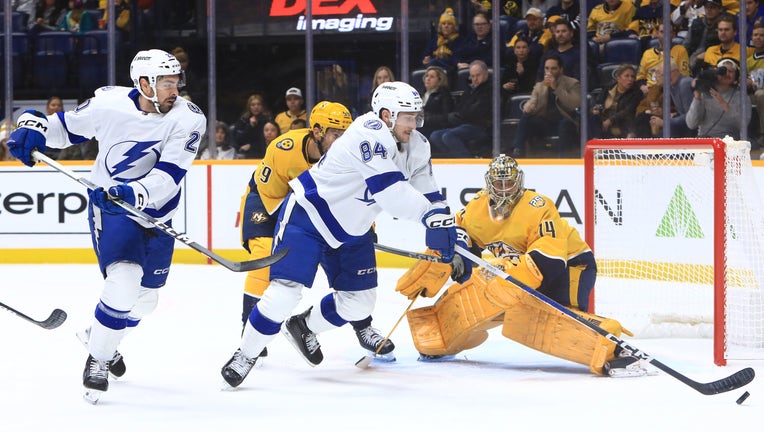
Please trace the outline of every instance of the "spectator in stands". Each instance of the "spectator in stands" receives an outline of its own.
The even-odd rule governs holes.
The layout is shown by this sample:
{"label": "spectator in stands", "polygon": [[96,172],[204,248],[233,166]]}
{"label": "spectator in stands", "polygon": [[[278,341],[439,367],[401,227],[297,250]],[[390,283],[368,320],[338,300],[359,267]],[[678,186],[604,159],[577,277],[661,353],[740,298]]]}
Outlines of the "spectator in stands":
{"label": "spectator in stands", "polygon": [[576,112],[581,100],[581,89],[579,81],[563,74],[563,62],[559,56],[553,55],[546,58],[544,65],[545,74],[542,81],[535,84],[529,100],[523,105],[523,113],[516,132],[511,152],[514,157],[522,157],[529,136],[538,136],[543,137],[558,136],[556,153],[561,154],[575,145],[578,141],[578,118]]}
{"label": "spectator in stands", "polygon": [[747,59],[748,74],[747,81],[747,85],[749,92],[753,92],[753,100],[756,106],[758,117],[758,128],[757,135],[752,141],[752,145],[759,147],[764,146],[764,23],[759,22],[754,27],[752,34],[752,39],[754,51]]}
{"label": "spectator in stands", "polygon": [[[47,115],[51,115],[55,113],[64,111],[64,107],[63,100],[58,96],[52,96],[47,99],[45,114]],[[61,153],[67,151],[72,151],[68,148],[64,150],[48,148],[45,152],[47,156],[53,159],[58,159]],[[73,147],[77,147],[76,152],[78,154],[80,154],[79,146],[70,146]]]}
{"label": "spectator in stands", "polygon": [[31,26],[33,22],[36,9],[36,0],[13,0],[11,4],[11,10],[15,12],[19,12],[25,15],[25,19],[22,23],[24,32]]}
{"label": "spectator in stands", "polygon": [[279,124],[273,120],[269,120],[264,124],[263,129],[263,135],[265,147],[267,150],[268,145],[282,133]]}
{"label": "spectator in stands", "polygon": [[184,75],[184,86],[180,90],[179,96],[189,98],[204,111],[207,106],[207,87],[206,79],[200,77],[189,68],[190,64],[190,56],[184,48],[179,46],[174,48],[171,52],[176,58],[181,65],[181,69]]}
{"label": "spectator in stands", "polygon": [[477,148],[472,143],[484,144],[489,141],[489,134],[492,124],[492,89],[487,66],[483,61],[476,60],[469,66],[471,86],[461,97],[452,112],[447,115],[448,128],[436,130],[431,133],[430,138],[433,157],[444,157],[459,158],[490,155],[490,148]]}
{"label": "spectator in stands", "polygon": [[16,160],[10,153],[7,146],[7,137],[5,137],[0,140],[0,162],[3,161],[11,161]]}
{"label": "spectator in stands", "polygon": [[[115,20],[115,26],[117,30],[121,35],[123,41],[128,40],[127,36],[130,31],[130,7],[127,0],[114,0]],[[105,7],[102,19],[104,23],[108,22],[108,8]]]}
{"label": "spectator in stands", "polygon": [[[661,62],[654,70],[656,83],[650,87],[647,94],[637,107],[636,133],[639,138],[663,137],[663,102],[664,66]],[[671,115],[670,125],[671,137],[690,137],[692,133],[686,124],[685,118],[693,99],[692,84],[692,78],[682,74],[677,63],[672,59],[670,65],[671,69],[670,78],[670,102]]]}
{"label": "spectator in stands", "polygon": [[588,137],[595,138],[631,138],[636,137],[635,124],[636,109],[644,95],[635,84],[636,70],[632,64],[622,64],[614,72],[616,83],[607,91],[602,93],[595,103],[591,113],[592,117],[589,123],[591,129]]}
{"label": "spectator in stands", "polygon": [[289,130],[302,129],[307,128],[307,120],[302,118],[296,118],[298,119],[293,120],[291,124],[290,125]]}
{"label": "spectator in stands", "polygon": [[574,37],[575,35],[572,24],[565,20],[559,19],[552,25],[555,43],[554,47],[546,51],[542,56],[537,70],[536,79],[537,82],[542,80],[545,74],[544,67],[544,62],[546,58],[555,55],[559,57],[562,61],[564,74],[580,81],[580,57],[579,50],[575,49]]}
{"label": "spectator in stands", "polygon": [[427,68],[423,78],[425,91],[422,96],[424,107],[424,126],[416,129],[428,138],[434,130],[448,128],[448,114],[453,110],[453,101],[451,95],[447,76],[445,72],[442,68],[436,66],[432,66]]}
{"label": "spectator in stands", "polygon": [[[232,160],[236,158],[236,151],[230,144],[228,136],[229,127],[224,122],[218,121],[215,128],[215,138],[216,154],[214,158],[216,160]],[[204,160],[208,160],[212,159],[208,145],[201,153],[199,159]]]}
{"label": "spectator in stands", "polygon": [[457,26],[456,18],[451,8],[446,8],[439,20],[437,34],[435,38],[431,39],[425,48],[422,63],[425,67],[432,66],[439,66],[450,72],[455,71],[458,57],[465,48],[465,38],[461,37],[458,31]]}
{"label": "spectator in stands", "polygon": [[457,69],[463,69],[468,68],[470,63],[475,60],[482,60],[491,68],[493,59],[492,50],[492,41],[491,22],[489,14],[483,11],[477,11],[472,19],[473,30],[466,39],[464,49],[458,54],[457,63]]}
{"label": "spectator in stands", "polygon": [[263,127],[265,122],[269,120],[265,106],[264,98],[258,94],[253,94],[248,98],[244,112],[234,125],[234,146],[237,150],[237,158],[248,159],[252,159],[261,158],[265,152],[265,144],[263,136]]}
{"label": "spectator in stands", "polygon": [[574,32],[578,31],[581,25],[580,21],[581,17],[581,13],[579,0],[560,0],[558,4],[549,8],[546,13],[546,18],[549,22],[553,16],[557,16],[569,22]]}
{"label": "spectator in stands", "polygon": [[393,71],[387,66],[381,66],[376,69],[373,76],[371,88],[364,105],[368,109],[370,109],[370,103],[372,96],[379,85],[385,82],[391,82],[395,81],[395,77]]}
{"label": "spectator in stands", "polygon": [[545,33],[545,29],[543,21],[543,13],[537,8],[529,8],[525,14],[527,28],[519,30],[511,39],[507,45],[508,48],[513,47],[516,40],[521,37],[529,41],[530,45],[531,51],[540,55],[551,45],[552,37],[550,33]]}
{"label": "spectator in stands", "polygon": [[707,48],[711,46],[721,44],[716,29],[720,18],[725,15],[721,0],[706,0],[704,6],[705,16],[694,20],[688,30],[687,37],[685,38],[684,45],[689,55],[691,71],[691,76],[696,76],[700,69],[698,61],[702,59]]}
{"label": "spectator in stands", "polygon": [[[745,39],[747,46],[753,48],[752,33],[756,24],[764,22],[764,10],[760,9],[760,0],[745,0],[745,10],[747,26],[746,27],[747,33]],[[740,43],[739,34],[735,38],[736,42]],[[739,18],[739,14],[735,16],[735,21],[738,22]]]}
{"label": "spectator in stands", "polygon": [[689,29],[696,18],[705,16],[705,7],[704,9],[705,0],[685,0],[680,3],[680,5],[672,11],[671,18],[673,25],[678,29],[685,30]]}
{"label": "spectator in stands", "polygon": [[291,87],[286,92],[285,96],[286,106],[286,110],[276,115],[275,120],[276,123],[279,127],[279,129],[284,131],[288,130],[293,121],[298,118],[307,119],[306,111],[304,108],[304,101],[302,93],[300,89],[296,87]]}
{"label": "spectator in stands", "polygon": [[638,38],[641,43],[641,48],[643,52],[648,48],[650,42],[654,36],[656,30],[659,23],[663,22],[663,9],[662,0],[648,0],[647,4],[643,4],[637,7],[632,21],[629,25],[628,32],[628,37],[633,38]]}
{"label": "spectator in stands", "polygon": [[32,21],[29,29],[30,33],[36,33],[44,31],[54,31],[58,30],[59,26],[62,22],[65,15],[65,10],[62,6],[59,0],[38,0],[34,18],[29,20]]}
{"label": "spectator in stands", "polygon": [[532,53],[529,42],[524,38],[518,38],[515,42],[513,50],[508,56],[503,68],[504,70],[500,81],[502,86],[502,94],[505,99],[515,94],[528,94],[532,91],[536,81],[536,72],[539,68],[539,58],[538,53]]}
{"label": "spectator in stands", "polygon": [[[740,139],[740,132],[741,118],[746,119],[746,124],[750,121],[751,111],[751,105],[746,92],[742,92],[738,85],[739,73],[739,67],[737,61],[731,58],[723,58],[716,65],[716,75],[711,85],[702,86],[703,78],[695,78],[694,97],[686,117],[687,126],[691,129],[698,129],[697,137],[715,137],[722,138],[728,135],[736,139]],[[741,104],[744,107],[741,111]]]}
{"label": "spectator in stands", "polygon": [[[641,59],[637,76],[637,85],[646,96],[648,89],[656,83],[655,72],[659,66],[663,64],[663,53],[664,25],[660,23],[654,35],[658,42],[658,46],[644,51]],[[672,47],[670,52],[671,60],[677,63],[680,72],[684,75],[690,76],[689,60],[688,53],[683,45],[677,44]],[[675,33],[672,27],[671,38],[673,39]]]}
{"label": "spectator in stands", "polygon": [[84,8],[82,0],[69,0],[69,8],[59,25],[59,29],[63,31],[67,31],[72,33],[79,34],[92,30],[97,29],[97,23],[92,15],[87,11]]}
{"label": "spectator in stands", "polygon": [[597,43],[602,51],[606,43],[612,39],[623,38],[628,37],[628,29],[636,10],[634,4],[629,0],[624,1],[620,0],[605,0],[605,2],[594,7],[589,15],[587,26],[587,35],[589,39]]}
{"label": "spectator in stands", "polygon": [[[719,18],[717,25],[717,32],[720,43],[716,45],[709,46],[703,54],[698,56],[696,61],[696,65],[700,70],[707,69],[713,65],[716,65],[722,58],[731,58],[736,60],[739,65],[740,59],[740,44],[734,41],[737,34],[737,19],[730,15],[725,15]],[[748,48],[746,57],[753,52],[753,48]]]}

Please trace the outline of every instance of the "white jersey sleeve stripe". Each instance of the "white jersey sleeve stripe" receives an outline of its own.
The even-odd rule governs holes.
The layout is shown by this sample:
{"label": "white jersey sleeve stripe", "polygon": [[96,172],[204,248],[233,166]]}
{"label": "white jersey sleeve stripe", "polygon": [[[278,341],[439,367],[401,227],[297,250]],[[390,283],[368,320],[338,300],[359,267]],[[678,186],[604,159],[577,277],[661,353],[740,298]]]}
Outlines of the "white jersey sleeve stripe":
{"label": "white jersey sleeve stripe", "polygon": [[172,178],[176,185],[179,184],[186,174],[187,170],[181,168],[174,164],[167,162],[161,161],[156,164],[155,168],[164,172],[168,174]]}
{"label": "white jersey sleeve stripe", "polygon": [[[343,229],[339,222],[331,210],[326,200],[319,195],[316,184],[313,178],[309,174],[309,170],[297,177],[298,183],[302,186],[304,198],[308,201],[318,215],[320,221],[329,231],[334,238],[339,242],[343,242],[348,241],[353,236]],[[309,214],[312,213],[308,207],[306,210]],[[310,218],[315,222],[317,218]]]}
{"label": "white jersey sleeve stripe", "polygon": [[403,174],[399,171],[397,172],[388,172],[372,176],[365,179],[366,184],[369,189],[370,193],[374,194],[378,193],[399,182],[406,180]]}

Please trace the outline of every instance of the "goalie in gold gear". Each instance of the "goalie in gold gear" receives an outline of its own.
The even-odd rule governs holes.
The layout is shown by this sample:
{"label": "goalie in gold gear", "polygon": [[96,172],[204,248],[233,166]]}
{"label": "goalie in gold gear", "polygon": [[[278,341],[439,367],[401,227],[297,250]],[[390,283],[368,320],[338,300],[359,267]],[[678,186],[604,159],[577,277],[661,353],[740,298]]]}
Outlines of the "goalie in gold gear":
{"label": "goalie in gold gear", "polygon": [[[486,186],[457,214],[456,223],[465,230],[478,254],[487,249],[494,257],[489,262],[530,287],[535,289],[617,336],[623,332],[632,335],[615,320],[587,313],[590,295],[595,283],[597,270],[593,253],[574,228],[561,218],[556,207],[548,197],[524,188],[524,174],[513,158],[501,155],[492,160],[485,176]],[[592,330],[509,282],[484,270],[473,273],[469,280],[451,285],[432,306],[411,310],[407,316],[415,345],[421,355],[420,360],[446,359],[461,351],[478,346],[488,337],[487,329],[501,325],[504,336],[537,350],[587,366],[593,373],[614,376],[640,376],[646,373],[636,357],[616,351],[616,345]],[[410,298],[417,295],[435,296],[450,274],[453,280],[459,280],[460,269],[455,265],[420,261],[399,280],[397,290]]]}
{"label": "goalie in gold gear", "polygon": [[[288,183],[316,163],[329,149],[335,140],[340,137],[353,121],[351,115],[346,107],[338,103],[324,101],[318,103],[311,111],[309,119],[312,128],[297,129],[289,131],[276,138],[268,147],[262,160],[253,174],[241,203],[241,231],[242,245],[254,259],[271,255],[273,234],[281,205],[290,190]],[[245,324],[254,306],[262,296],[269,283],[269,267],[248,272],[245,281],[242,310],[242,323]],[[361,346],[368,350],[375,351],[385,338],[371,325],[372,318],[370,316],[363,320],[351,322]],[[379,353],[392,361],[393,342],[388,339]],[[267,348],[259,356],[267,355]]]}

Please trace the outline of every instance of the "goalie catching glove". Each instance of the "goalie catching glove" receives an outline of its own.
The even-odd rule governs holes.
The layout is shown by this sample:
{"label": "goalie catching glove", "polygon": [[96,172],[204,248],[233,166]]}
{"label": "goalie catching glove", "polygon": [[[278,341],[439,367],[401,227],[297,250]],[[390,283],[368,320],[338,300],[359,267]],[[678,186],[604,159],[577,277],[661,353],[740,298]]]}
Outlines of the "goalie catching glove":
{"label": "goalie catching glove", "polygon": [[44,153],[46,149],[46,135],[48,128],[48,121],[45,115],[38,111],[34,110],[26,110],[19,118],[17,124],[17,129],[12,132],[7,142],[8,149],[12,155],[26,165],[32,167],[37,161],[31,156],[34,150]]}
{"label": "goalie catching glove", "polygon": [[143,195],[138,194],[137,198],[134,188],[125,183],[120,185],[110,187],[107,193],[102,187],[95,190],[89,190],[90,198],[93,204],[107,213],[112,214],[126,214],[128,211],[114,202],[116,200],[120,200],[141,210],[145,207]]}

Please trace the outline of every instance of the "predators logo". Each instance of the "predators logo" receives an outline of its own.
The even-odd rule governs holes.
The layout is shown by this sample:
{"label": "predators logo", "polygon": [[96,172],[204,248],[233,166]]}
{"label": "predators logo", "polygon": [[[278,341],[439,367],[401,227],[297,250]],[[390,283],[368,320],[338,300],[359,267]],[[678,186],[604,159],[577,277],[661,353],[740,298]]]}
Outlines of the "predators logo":
{"label": "predators logo", "polygon": [[250,219],[253,223],[258,224],[264,223],[268,221],[269,219],[269,215],[263,212],[253,212],[251,217]]}
{"label": "predators logo", "polygon": [[486,249],[490,252],[496,257],[513,260],[518,260],[520,256],[523,252],[517,250],[511,246],[501,241],[499,241],[486,245]]}
{"label": "predators logo", "polygon": [[547,204],[546,203],[545,199],[540,196],[535,196],[529,203],[532,207],[539,208],[543,207]]}
{"label": "predators logo", "polygon": [[280,149],[288,151],[295,147],[294,146],[294,141],[290,138],[286,138],[281,140],[276,143],[276,147]]}

